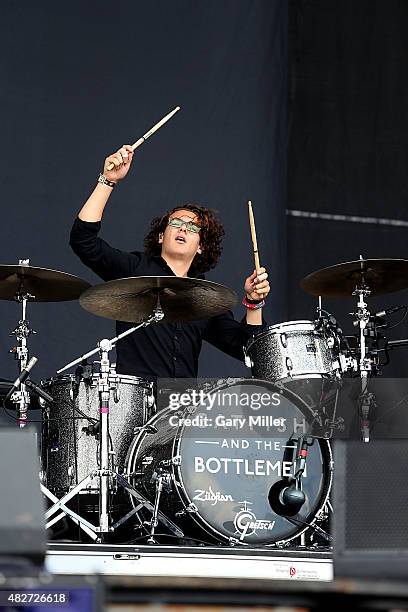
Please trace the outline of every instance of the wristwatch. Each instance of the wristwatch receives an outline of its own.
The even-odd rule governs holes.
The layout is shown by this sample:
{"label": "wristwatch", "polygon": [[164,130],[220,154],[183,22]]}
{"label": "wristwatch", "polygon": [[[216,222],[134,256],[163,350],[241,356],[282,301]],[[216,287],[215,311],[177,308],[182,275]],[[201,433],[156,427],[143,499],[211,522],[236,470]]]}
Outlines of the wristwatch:
{"label": "wristwatch", "polygon": [[104,174],[100,173],[98,178],[98,182],[102,184],[106,185],[112,188],[114,188],[116,184],[116,183],[106,178]]}

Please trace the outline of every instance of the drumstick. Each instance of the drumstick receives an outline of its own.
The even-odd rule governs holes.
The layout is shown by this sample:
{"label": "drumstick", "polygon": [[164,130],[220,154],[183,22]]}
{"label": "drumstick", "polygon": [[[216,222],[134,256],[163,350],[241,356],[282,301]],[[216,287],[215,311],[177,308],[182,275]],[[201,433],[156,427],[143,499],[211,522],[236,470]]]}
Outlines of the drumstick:
{"label": "drumstick", "polygon": [[248,207],[251,235],[253,247],[254,259],[255,264],[255,268],[257,271],[260,267],[259,254],[258,250],[255,223],[251,201],[248,201]]}
{"label": "drumstick", "polygon": [[[142,144],[153,134],[165,124],[174,114],[180,110],[180,108],[178,105],[174,110],[169,113],[164,117],[147,132],[140,138],[137,141],[131,145],[133,152],[137,148]],[[110,162],[107,167],[108,172],[114,168],[114,163]]]}
{"label": "drumstick", "polygon": [[[248,201],[248,206],[249,218],[251,234],[253,249],[255,268],[257,271],[260,267],[260,264],[256,232],[255,223],[251,201]],[[261,299],[264,296],[260,294]]]}

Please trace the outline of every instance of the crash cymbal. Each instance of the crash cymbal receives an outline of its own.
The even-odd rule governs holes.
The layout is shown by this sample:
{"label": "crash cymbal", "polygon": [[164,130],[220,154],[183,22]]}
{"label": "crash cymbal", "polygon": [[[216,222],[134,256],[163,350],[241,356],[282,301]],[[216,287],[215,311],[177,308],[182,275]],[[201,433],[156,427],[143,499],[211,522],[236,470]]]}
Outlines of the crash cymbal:
{"label": "crash cymbal", "polygon": [[160,299],[160,304],[165,314],[162,323],[183,322],[209,318],[223,313],[230,309],[237,301],[237,297],[234,291],[222,285],[205,280],[181,277],[163,276],[143,276],[115,280],[89,288],[80,298],[80,303],[83,308],[94,314],[111,319],[128,322],[138,323],[145,319],[152,314],[157,302],[158,294]]}
{"label": "crash cymbal", "polygon": [[30,294],[30,301],[47,302],[73,300],[78,298],[84,290],[91,286],[89,283],[73,275],[59,271],[25,265],[0,265],[0,299],[7,300],[15,300],[18,294]]}
{"label": "crash cymbal", "polygon": [[393,292],[408,288],[408,260],[386,258],[384,259],[362,259],[354,261],[341,263],[330,267],[324,268],[310,274],[302,279],[300,285],[306,292],[315,296],[330,297],[351,297],[357,285],[365,284],[371,292],[371,295],[379,295]]}

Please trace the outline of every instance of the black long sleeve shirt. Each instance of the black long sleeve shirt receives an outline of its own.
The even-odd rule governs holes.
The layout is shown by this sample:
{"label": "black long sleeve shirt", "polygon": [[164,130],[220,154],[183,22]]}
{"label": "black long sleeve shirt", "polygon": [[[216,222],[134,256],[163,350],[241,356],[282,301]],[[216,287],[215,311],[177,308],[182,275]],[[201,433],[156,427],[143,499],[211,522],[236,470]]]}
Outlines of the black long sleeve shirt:
{"label": "black long sleeve shirt", "polygon": [[[250,337],[262,327],[250,325],[235,320],[230,310],[224,314],[207,319],[184,323],[152,325],[140,329],[119,341],[117,345],[117,372],[151,379],[164,378],[195,378],[198,372],[198,361],[203,339],[229,355],[243,361],[243,349]],[[82,262],[105,281],[136,276],[174,276],[174,273],[161,256],[150,257],[140,252],[125,252],[112,247],[98,236],[101,222],[86,222],[76,218],[72,228],[70,238],[70,245]],[[116,321],[117,334],[122,333],[133,324]]]}

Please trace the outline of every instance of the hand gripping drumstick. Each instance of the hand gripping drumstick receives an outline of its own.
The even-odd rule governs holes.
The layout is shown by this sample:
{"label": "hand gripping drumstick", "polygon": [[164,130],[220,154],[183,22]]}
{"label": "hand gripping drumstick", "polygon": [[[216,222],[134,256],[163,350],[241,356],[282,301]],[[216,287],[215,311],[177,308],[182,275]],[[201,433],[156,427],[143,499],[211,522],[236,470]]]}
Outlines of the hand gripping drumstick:
{"label": "hand gripping drumstick", "polygon": [[[249,218],[251,234],[253,249],[255,268],[257,271],[260,267],[260,264],[256,232],[255,223],[251,201],[248,201],[248,206]],[[261,299],[263,297],[260,293]]]}
{"label": "hand gripping drumstick", "polygon": [[[141,145],[153,134],[165,124],[174,114],[180,110],[180,108],[178,105],[176,108],[164,117],[147,132],[133,144],[131,146],[133,151]],[[114,163],[110,162],[107,167],[108,172],[114,168]]]}

